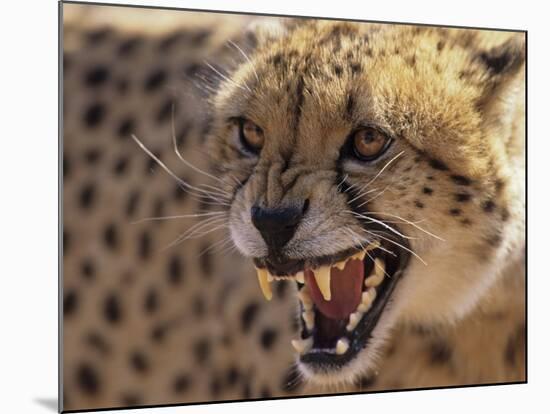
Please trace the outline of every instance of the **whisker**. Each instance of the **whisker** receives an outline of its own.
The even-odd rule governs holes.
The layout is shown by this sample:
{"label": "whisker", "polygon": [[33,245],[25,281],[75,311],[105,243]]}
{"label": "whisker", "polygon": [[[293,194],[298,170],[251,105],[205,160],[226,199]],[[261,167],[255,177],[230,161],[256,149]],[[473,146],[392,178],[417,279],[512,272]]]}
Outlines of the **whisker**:
{"label": "whisker", "polygon": [[155,221],[168,220],[188,218],[193,218],[209,216],[219,216],[227,214],[226,212],[223,211],[219,212],[215,212],[201,213],[181,215],[165,216],[149,217],[130,222],[132,224],[139,224],[145,222]]}
{"label": "whisker", "polygon": [[257,72],[254,65],[247,54],[235,43],[231,40],[228,40],[229,45],[230,44],[238,50],[244,57],[250,65],[251,66],[256,78],[259,83],[260,81],[260,80]]}
{"label": "whisker", "polygon": [[[388,213],[380,212],[369,212],[373,214],[384,215],[385,215],[396,218],[407,224],[409,224],[421,231],[441,241],[446,241],[446,240],[430,232],[419,226],[414,222],[405,219],[399,216]],[[419,222],[424,221],[425,221],[425,219],[424,219]]]}
{"label": "whisker", "polygon": [[250,88],[248,86],[244,86],[239,84],[227,76],[223,74],[205,60],[204,59],[204,63],[212,70],[217,74],[223,79],[237,87],[244,90],[247,90],[248,92],[252,92]]}

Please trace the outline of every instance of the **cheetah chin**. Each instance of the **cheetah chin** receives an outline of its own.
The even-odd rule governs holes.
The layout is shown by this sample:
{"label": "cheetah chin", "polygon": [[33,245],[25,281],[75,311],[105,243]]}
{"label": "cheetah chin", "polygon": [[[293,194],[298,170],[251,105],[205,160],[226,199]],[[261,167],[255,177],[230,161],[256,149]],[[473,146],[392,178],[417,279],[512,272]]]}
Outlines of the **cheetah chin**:
{"label": "cheetah chin", "polygon": [[370,356],[376,356],[376,352],[373,338],[373,334],[392,297],[392,293],[404,274],[410,257],[408,244],[402,237],[395,241],[405,248],[395,249],[395,243],[373,242],[366,247],[348,249],[334,255],[278,262],[268,259],[254,259],[261,290],[267,300],[272,298],[271,282],[283,280],[294,280],[297,285],[297,292],[300,316],[300,336],[291,342],[302,370],[312,381],[322,383],[347,381],[354,373],[353,365],[358,362],[358,355],[365,349]]}

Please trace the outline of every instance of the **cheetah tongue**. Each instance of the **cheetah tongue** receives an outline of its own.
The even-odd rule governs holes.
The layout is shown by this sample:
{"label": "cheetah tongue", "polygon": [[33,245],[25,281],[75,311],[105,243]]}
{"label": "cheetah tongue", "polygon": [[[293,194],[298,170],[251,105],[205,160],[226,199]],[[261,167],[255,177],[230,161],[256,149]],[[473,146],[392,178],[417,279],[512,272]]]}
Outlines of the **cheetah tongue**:
{"label": "cheetah tongue", "polygon": [[330,301],[325,300],[315,278],[314,271],[309,269],[305,269],[305,282],[309,287],[311,297],[317,309],[325,316],[332,319],[346,319],[357,307],[361,301],[362,287],[364,276],[364,265],[363,260],[356,259],[352,259],[347,261],[342,271],[336,267],[330,267]]}

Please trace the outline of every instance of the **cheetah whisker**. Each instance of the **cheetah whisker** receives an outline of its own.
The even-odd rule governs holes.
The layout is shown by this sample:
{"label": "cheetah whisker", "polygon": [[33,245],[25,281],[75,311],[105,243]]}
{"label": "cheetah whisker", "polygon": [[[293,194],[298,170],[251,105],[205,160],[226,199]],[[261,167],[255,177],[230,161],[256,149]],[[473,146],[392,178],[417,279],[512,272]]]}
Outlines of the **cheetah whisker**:
{"label": "cheetah whisker", "polygon": [[237,87],[244,90],[248,90],[246,91],[251,92],[253,91],[246,85],[244,86],[236,82],[216,69],[215,67],[205,60],[204,59],[204,63],[213,71],[217,74],[223,79]]}
{"label": "cheetah whisker", "polygon": [[176,219],[193,218],[211,216],[220,216],[228,213],[224,211],[218,211],[220,212],[215,212],[201,213],[181,215],[165,216],[160,216],[143,218],[135,221],[132,221],[131,224],[139,224],[145,222],[155,221],[170,220]]}
{"label": "cheetah whisker", "polygon": [[231,40],[228,40],[228,43],[238,50],[247,61],[250,65],[253,71],[258,82],[260,82],[260,80],[257,72],[254,65],[249,57],[236,43]]}
{"label": "cheetah whisker", "polygon": [[417,223],[421,222],[426,221],[425,219],[419,220],[421,221],[414,222],[407,220],[399,216],[393,214],[381,212],[369,212],[373,214],[384,215],[385,215],[396,218],[400,220],[402,220],[403,223],[408,224],[427,234],[428,235],[433,237],[441,241],[445,242],[446,240],[441,237],[436,235],[421,227],[416,224]]}

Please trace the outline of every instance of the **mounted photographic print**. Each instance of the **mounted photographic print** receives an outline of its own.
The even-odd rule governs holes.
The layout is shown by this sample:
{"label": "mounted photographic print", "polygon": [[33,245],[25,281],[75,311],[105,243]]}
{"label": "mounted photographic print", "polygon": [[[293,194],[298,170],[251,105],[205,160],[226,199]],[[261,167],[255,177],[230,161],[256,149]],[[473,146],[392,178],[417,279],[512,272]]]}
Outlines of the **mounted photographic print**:
{"label": "mounted photographic print", "polygon": [[525,321],[525,98],[526,32],[263,15],[63,2],[60,52],[62,193],[60,383],[62,411],[202,403],[526,382]]}

